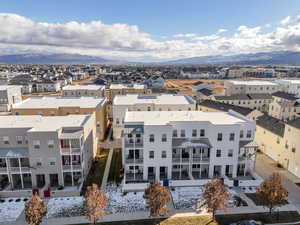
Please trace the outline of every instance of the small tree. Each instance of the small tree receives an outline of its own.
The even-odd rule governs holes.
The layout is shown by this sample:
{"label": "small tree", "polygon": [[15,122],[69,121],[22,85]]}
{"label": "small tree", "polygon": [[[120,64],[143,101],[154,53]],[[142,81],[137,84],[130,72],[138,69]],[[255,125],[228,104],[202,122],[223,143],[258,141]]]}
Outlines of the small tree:
{"label": "small tree", "polygon": [[24,209],[25,218],[26,222],[30,225],[39,225],[42,221],[43,217],[46,215],[47,211],[47,207],[43,201],[42,201],[37,193],[35,193],[31,198],[25,205],[25,211]]}
{"label": "small tree", "polygon": [[97,219],[100,219],[106,215],[106,213],[104,209],[107,207],[107,198],[104,193],[100,190],[96,184],[92,184],[92,185],[87,187],[87,189],[86,193],[84,197],[85,199],[84,203],[86,210],[86,214],[89,220],[94,222],[92,223],[96,224]]}
{"label": "small tree", "polygon": [[282,186],[281,182],[281,178],[279,174],[277,173],[273,173],[270,177],[264,180],[259,187],[256,192],[257,196],[261,201],[264,207],[267,207],[269,210],[269,214],[271,214],[273,210],[277,207],[279,207],[285,204],[288,196],[288,191]]}
{"label": "small tree", "polygon": [[212,212],[212,215],[214,221],[215,219],[215,214],[216,210],[224,209],[225,204],[228,202],[229,194],[227,188],[223,183],[219,177],[215,179],[215,180],[207,182],[203,187],[204,190],[203,195],[204,200],[206,201],[207,207],[208,212]]}
{"label": "small tree", "polygon": [[145,199],[147,199],[149,204],[150,211],[150,215],[153,216],[163,216],[167,213],[168,209],[165,207],[169,202],[171,199],[170,193],[169,193],[168,189],[162,186],[160,182],[155,182],[157,183],[151,184],[145,190]]}

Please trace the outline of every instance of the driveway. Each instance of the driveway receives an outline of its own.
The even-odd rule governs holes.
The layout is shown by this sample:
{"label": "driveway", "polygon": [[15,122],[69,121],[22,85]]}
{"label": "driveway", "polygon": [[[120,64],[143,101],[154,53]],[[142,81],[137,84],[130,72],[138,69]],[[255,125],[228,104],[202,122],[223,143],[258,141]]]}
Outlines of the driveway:
{"label": "driveway", "polygon": [[299,187],[294,183],[300,183],[300,179],[295,176],[289,172],[285,169],[276,167],[276,162],[269,157],[264,154],[257,154],[255,169],[258,175],[259,174],[262,178],[266,178],[269,176],[273,173],[276,172],[280,174],[282,178],[282,183],[289,193],[288,199],[290,203],[291,203],[297,208],[299,213],[300,213],[300,187]]}

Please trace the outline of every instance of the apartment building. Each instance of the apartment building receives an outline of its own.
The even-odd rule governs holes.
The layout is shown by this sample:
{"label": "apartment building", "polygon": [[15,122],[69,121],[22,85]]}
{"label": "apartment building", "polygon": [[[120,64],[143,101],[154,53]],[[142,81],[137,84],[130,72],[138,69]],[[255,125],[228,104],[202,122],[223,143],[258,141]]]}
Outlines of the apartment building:
{"label": "apartment building", "polygon": [[157,180],[162,180],[165,186],[198,186],[204,184],[216,175],[223,177],[226,184],[238,186],[243,184],[254,185],[259,184],[261,180],[257,179],[252,170],[255,157],[256,146],[253,142],[255,134],[255,122],[238,113],[231,111],[226,113],[222,112],[181,111],[162,111],[146,112],[131,111],[126,113],[124,122],[123,151],[123,164],[125,172],[123,190],[141,190],[145,188],[148,183]]}
{"label": "apartment building", "polygon": [[300,118],[288,122],[284,122],[280,120],[273,117],[266,115],[262,115],[257,121],[257,128],[256,132],[255,141],[259,147],[260,150],[271,158],[283,167],[292,173],[300,179]]}
{"label": "apartment building", "polygon": [[295,80],[282,79],[274,81],[282,86],[282,91],[286,92],[290,94],[294,94],[296,97],[300,98],[300,82],[299,78],[298,80]]}
{"label": "apartment building", "polygon": [[96,116],[97,137],[103,141],[107,126],[106,113],[106,107],[107,103],[106,99],[101,98],[89,97],[73,97],[51,96],[44,96],[42,97],[32,97],[27,99],[22,102],[15,104],[12,109],[12,113],[15,115],[32,115],[55,116],[63,116],[71,114],[91,114],[95,112]]}
{"label": "apartment building", "polygon": [[211,97],[212,100],[224,103],[243,107],[247,107],[253,109],[257,109],[261,111],[267,112],[269,108],[269,105],[272,101],[272,95],[270,94],[236,94],[234,95],[226,96],[216,95]]}
{"label": "apartment building", "polygon": [[114,98],[113,103],[113,130],[114,138],[120,138],[122,133],[125,115],[127,111],[187,111],[196,110],[196,102],[190,97],[185,95],[169,94],[150,95],[138,94],[129,94],[125,95],[118,95]]}
{"label": "apartment building", "polygon": [[150,94],[152,93],[151,89],[148,89],[145,85],[141,84],[111,84],[108,91],[108,97],[111,103],[116,95],[137,94]]}
{"label": "apartment building", "polygon": [[13,104],[18,103],[22,101],[21,86],[9,85],[0,85],[0,112],[5,112],[10,111]]}
{"label": "apartment building", "polygon": [[37,81],[32,87],[33,91],[38,92],[57,92],[61,90],[61,82],[59,81],[55,81],[48,79],[44,79],[40,81]]}
{"label": "apartment building", "polygon": [[269,106],[269,115],[278,119],[287,121],[289,120],[293,120],[299,117],[300,117],[300,103],[298,102],[298,98],[295,97],[295,95],[286,93],[284,92],[276,92],[272,94],[273,100],[271,104]]}
{"label": "apartment building", "polygon": [[38,192],[43,196],[47,197],[52,196],[61,196],[78,195],[80,191],[85,178],[89,171],[93,157],[95,156],[97,149],[95,121],[95,114],[90,115],[75,115],[44,117],[39,115],[25,116],[0,116],[0,196],[29,196],[34,192]]}
{"label": "apartment building", "polygon": [[88,96],[93,97],[103,97],[104,95],[105,86],[95,85],[69,85],[62,88],[62,94],[63,96],[74,97]]}
{"label": "apartment building", "polygon": [[275,92],[280,91],[281,87],[278,83],[270,81],[256,80],[242,81],[244,80],[228,80],[224,82],[224,89],[225,95],[229,96],[233,95],[242,94],[271,94]]}

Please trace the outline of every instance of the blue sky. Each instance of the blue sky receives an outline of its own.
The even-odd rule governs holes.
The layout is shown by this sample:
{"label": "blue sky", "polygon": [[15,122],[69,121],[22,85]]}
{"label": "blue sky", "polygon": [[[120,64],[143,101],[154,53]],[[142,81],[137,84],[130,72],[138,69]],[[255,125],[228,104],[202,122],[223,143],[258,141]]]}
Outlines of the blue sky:
{"label": "blue sky", "polygon": [[[0,11],[0,27],[11,25],[4,28],[5,32],[0,37],[0,50],[3,49],[5,53],[32,52],[65,52],[106,56],[110,58],[128,58],[144,60],[160,60],[201,55],[220,54],[230,54],[277,50],[298,50],[298,26],[300,10],[300,0],[189,0],[185,1],[173,0],[153,0],[149,1],[135,0],[106,1],[94,0],[22,0],[1,0]],[[12,34],[21,28],[24,33]],[[92,24],[92,21],[101,21],[101,24]],[[292,29],[293,37],[286,37],[292,31],[287,29]],[[82,40],[73,36],[82,34]],[[121,28],[113,24],[124,24]],[[74,20],[76,24],[69,23]]]}

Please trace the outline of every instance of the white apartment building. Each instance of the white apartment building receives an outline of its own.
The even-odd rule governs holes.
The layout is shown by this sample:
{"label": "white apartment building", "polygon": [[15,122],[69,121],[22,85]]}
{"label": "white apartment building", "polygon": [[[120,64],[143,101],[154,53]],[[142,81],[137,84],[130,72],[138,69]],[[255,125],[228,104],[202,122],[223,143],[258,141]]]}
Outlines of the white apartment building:
{"label": "white apartment building", "polygon": [[252,170],[255,157],[256,146],[253,142],[255,134],[255,122],[233,111],[225,112],[178,111],[166,111],[144,112],[132,111],[126,113],[124,124],[124,135],[122,139],[124,175],[123,186],[123,191],[138,190],[143,190],[149,183],[157,180],[161,180],[165,186],[198,186],[204,184],[216,175],[221,176],[226,184],[230,186],[249,186],[258,185],[261,181]]}
{"label": "white apartment building", "polygon": [[294,96],[296,95],[286,93],[284,92],[276,92],[272,94],[273,100],[271,104],[269,106],[269,115],[280,120],[282,120],[287,121],[296,119],[296,118],[300,117],[300,106],[299,99]]}
{"label": "white apartment building", "polygon": [[5,112],[10,111],[13,104],[18,103],[22,101],[22,97],[21,90],[22,86],[8,85],[0,85],[0,112]]}
{"label": "white apartment building", "polygon": [[295,95],[299,98],[300,98],[300,80],[294,80],[283,79],[279,80],[274,81],[282,86],[282,88],[281,90],[290,94],[294,94]]}
{"label": "white apartment building", "polygon": [[95,118],[95,114],[89,115],[75,115],[63,116],[43,117],[38,115],[30,116],[0,116],[0,196],[29,196],[34,192],[38,192],[44,197],[57,196],[79,195],[85,178],[89,171],[93,157],[95,156],[97,149]]}
{"label": "white apartment building", "polygon": [[273,93],[281,90],[281,86],[277,83],[271,81],[255,80],[244,81],[242,80],[228,80],[224,82],[224,87],[225,95],[230,96],[230,95],[245,94],[271,94]]}
{"label": "white apartment building", "polygon": [[88,96],[93,97],[103,97],[104,95],[105,86],[99,85],[69,85],[62,88],[62,94],[63,96],[74,97]]}
{"label": "white apartment building", "polygon": [[136,94],[129,94],[125,95],[118,95],[114,98],[113,103],[113,130],[114,138],[120,138],[122,134],[125,115],[127,111],[187,111],[196,110],[196,102],[190,97],[185,95],[169,94],[152,95]]}

